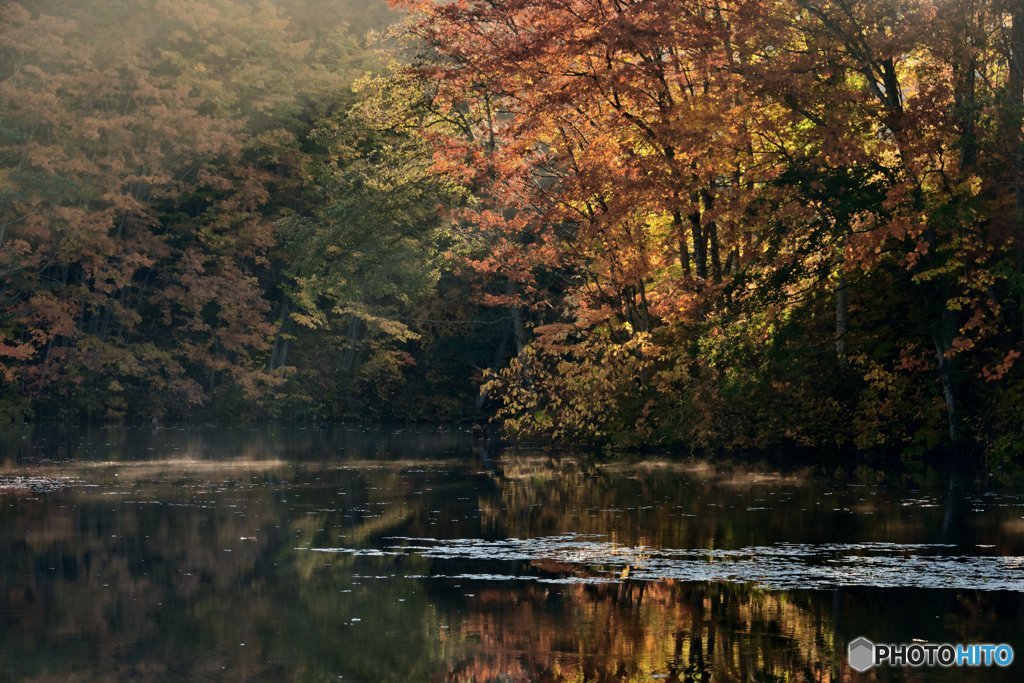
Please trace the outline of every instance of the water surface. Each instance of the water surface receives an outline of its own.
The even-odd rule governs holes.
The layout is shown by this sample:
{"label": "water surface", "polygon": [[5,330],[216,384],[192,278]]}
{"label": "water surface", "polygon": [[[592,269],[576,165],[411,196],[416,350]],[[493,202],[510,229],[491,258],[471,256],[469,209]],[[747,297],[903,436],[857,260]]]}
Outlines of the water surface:
{"label": "water surface", "polygon": [[1010,642],[1024,658],[1024,494],[931,474],[899,478],[862,468],[854,474],[763,464],[649,461],[603,464],[542,454],[485,452],[464,431],[428,429],[241,430],[58,430],[38,428],[6,434],[0,444],[0,681],[543,681],[1020,680],[1022,670],[885,670],[858,676],[845,666],[845,643],[862,634],[878,642]]}

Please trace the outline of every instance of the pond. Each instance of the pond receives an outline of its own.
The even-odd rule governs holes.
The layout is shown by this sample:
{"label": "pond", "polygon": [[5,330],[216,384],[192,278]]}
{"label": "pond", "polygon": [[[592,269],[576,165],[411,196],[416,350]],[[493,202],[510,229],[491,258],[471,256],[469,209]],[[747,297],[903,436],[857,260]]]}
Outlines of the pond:
{"label": "pond", "polygon": [[846,643],[861,635],[875,642],[1009,643],[1024,658],[1024,494],[942,475],[894,476],[864,468],[827,474],[808,467],[698,460],[607,462],[530,452],[488,452],[466,432],[448,428],[218,429],[35,429],[7,433],[0,441],[0,681],[671,681],[1022,680],[1020,659],[1007,669],[881,668],[857,675],[846,664]]}

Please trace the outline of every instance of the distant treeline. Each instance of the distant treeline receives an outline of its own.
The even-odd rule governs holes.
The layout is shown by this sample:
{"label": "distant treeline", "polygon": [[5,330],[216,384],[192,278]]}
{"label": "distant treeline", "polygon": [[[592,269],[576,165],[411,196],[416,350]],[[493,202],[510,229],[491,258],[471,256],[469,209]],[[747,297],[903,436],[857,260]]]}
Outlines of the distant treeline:
{"label": "distant treeline", "polygon": [[[110,3],[28,3],[3,6],[0,78],[0,266],[4,273],[0,343],[5,413],[100,417],[276,416],[294,418],[496,416],[511,435],[614,446],[669,445],[726,450],[796,446],[918,455],[944,450],[973,461],[1008,462],[1024,450],[1024,5],[1010,0],[565,0],[399,1],[396,13],[373,1],[124,0]],[[366,44],[369,29],[382,31],[376,52]]]}
{"label": "distant treeline", "polygon": [[493,360],[503,317],[464,296],[443,259],[447,233],[438,209],[451,194],[447,181],[429,169],[429,156],[407,107],[372,108],[379,85],[367,80],[358,95],[352,85],[387,66],[367,32],[384,30],[396,17],[382,0],[106,0],[5,3],[0,7],[0,286],[0,413],[12,418],[198,419],[262,417],[333,419],[345,416],[434,417],[475,411],[475,380]]}

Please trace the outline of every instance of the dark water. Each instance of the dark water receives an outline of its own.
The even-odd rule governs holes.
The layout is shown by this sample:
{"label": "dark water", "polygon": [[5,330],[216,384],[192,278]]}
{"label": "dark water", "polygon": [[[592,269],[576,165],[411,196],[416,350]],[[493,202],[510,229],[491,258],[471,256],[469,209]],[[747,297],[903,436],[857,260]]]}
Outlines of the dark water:
{"label": "dark water", "polygon": [[[1024,653],[1024,494],[930,474],[893,479],[868,469],[838,475],[757,465],[648,462],[605,465],[527,454],[483,455],[467,433],[434,431],[44,430],[37,428],[0,439],[0,681],[649,681],[1022,680]],[[846,643],[860,634],[878,642],[1010,642],[1019,660],[1008,670],[887,669],[856,675],[845,664]]]}

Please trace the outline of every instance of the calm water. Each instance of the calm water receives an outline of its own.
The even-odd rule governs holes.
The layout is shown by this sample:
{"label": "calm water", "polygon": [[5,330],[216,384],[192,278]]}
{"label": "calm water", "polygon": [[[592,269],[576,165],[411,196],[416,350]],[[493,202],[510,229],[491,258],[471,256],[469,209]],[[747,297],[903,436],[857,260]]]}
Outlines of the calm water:
{"label": "calm water", "polygon": [[59,431],[35,429],[0,438],[0,681],[648,681],[1021,680],[1023,670],[886,670],[858,676],[845,666],[845,643],[861,634],[877,642],[1009,642],[1024,662],[1024,494],[929,476],[895,482],[868,470],[826,477],[809,470],[686,462],[600,465],[539,455],[485,455],[461,432],[414,431],[124,430]]}

